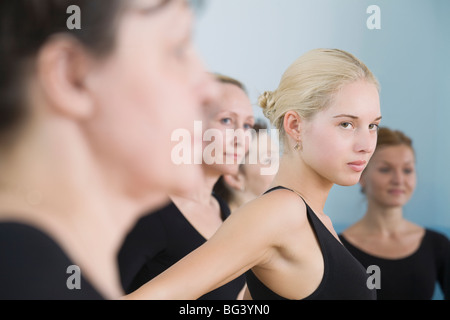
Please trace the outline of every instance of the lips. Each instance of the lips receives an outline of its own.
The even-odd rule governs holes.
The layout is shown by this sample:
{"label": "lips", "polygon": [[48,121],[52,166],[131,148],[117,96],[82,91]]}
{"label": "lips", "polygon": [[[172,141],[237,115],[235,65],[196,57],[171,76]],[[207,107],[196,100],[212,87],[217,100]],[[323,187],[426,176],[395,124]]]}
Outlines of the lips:
{"label": "lips", "polygon": [[359,161],[352,162],[347,164],[350,168],[356,172],[361,172],[365,169],[367,162],[368,161],[361,160]]}
{"label": "lips", "polygon": [[405,191],[401,189],[392,189],[388,190],[388,192],[389,194],[397,196],[397,195],[401,195],[405,193]]}
{"label": "lips", "polygon": [[236,162],[237,164],[237,161],[242,159],[244,155],[238,154],[234,153],[236,154],[224,154],[224,156],[228,159],[233,159],[235,164]]}

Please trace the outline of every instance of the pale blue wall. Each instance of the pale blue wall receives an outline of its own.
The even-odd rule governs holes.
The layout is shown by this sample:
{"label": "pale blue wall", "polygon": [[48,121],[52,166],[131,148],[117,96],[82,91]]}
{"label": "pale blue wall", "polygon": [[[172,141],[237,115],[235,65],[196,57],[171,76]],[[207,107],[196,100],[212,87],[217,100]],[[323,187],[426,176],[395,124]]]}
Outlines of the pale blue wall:
{"label": "pale blue wall", "polygon": [[[415,195],[406,208],[406,217],[422,225],[439,229],[450,235],[450,18],[450,0],[444,0],[307,0],[206,0],[204,8],[198,17],[195,37],[198,49],[212,71],[221,72],[240,79],[248,88],[251,99],[255,104],[260,93],[276,88],[283,72],[297,57],[311,49],[319,47],[340,48],[351,52],[364,61],[380,80],[382,88],[381,96],[383,124],[403,131],[413,138],[417,154],[418,185]],[[332,219],[338,231],[359,219],[365,211],[365,202],[359,191],[359,187],[334,187],[327,203],[326,212]],[[366,26],[368,16],[366,8],[373,3],[381,8],[381,30],[368,30]],[[255,114],[262,116],[261,111],[255,105]]]}

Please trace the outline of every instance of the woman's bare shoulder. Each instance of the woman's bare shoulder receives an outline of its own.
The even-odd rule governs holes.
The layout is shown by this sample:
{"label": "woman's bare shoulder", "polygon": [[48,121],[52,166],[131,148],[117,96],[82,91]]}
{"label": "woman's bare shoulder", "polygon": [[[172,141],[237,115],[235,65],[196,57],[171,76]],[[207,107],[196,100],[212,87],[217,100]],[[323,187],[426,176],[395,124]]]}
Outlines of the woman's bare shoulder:
{"label": "woman's bare shoulder", "polygon": [[291,191],[283,189],[278,189],[265,194],[249,202],[238,209],[232,214],[242,219],[246,219],[252,225],[264,225],[268,228],[277,230],[284,232],[291,229],[300,227],[307,223],[306,206],[303,200],[295,193]]}

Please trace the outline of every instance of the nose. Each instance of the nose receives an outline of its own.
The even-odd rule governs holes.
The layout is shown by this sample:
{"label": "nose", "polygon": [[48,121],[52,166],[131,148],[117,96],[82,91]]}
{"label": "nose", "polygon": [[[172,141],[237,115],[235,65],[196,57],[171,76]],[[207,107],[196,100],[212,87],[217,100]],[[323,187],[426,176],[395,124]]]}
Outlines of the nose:
{"label": "nose", "polygon": [[391,179],[392,183],[396,185],[399,185],[403,183],[404,178],[403,173],[401,168],[392,171],[393,173]]}
{"label": "nose", "polygon": [[240,147],[244,146],[245,142],[245,131],[237,126],[234,129],[234,138],[233,143],[236,147]]}
{"label": "nose", "polygon": [[233,132],[233,140],[229,142],[231,142],[235,148],[235,150],[239,150],[240,152],[247,153],[249,149],[252,142],[253,137],[250,130],[245,130],[241,127],[243,126],[236,125],[234,129],[232,130]]}
{"label": "nose", "polygon": [[376,147],[377,139],[377,133],[368,129],[364,130],[356,130],[355,136],[356,134],[354,149],[357,153],[363,153],[372,154],[374,151]]}

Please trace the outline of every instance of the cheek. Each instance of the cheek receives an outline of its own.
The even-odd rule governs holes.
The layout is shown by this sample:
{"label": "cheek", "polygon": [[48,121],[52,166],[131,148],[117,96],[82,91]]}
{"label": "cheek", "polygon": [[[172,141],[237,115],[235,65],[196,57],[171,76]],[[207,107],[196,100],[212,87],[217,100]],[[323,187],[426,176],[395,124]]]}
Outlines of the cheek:
{"label": "cheek", "polygon": [[417,180],[415,176],[411,176],[406,178],[406,184],[408,187],[411,193],[414,192],[415,189],[417,184]]}
{"label": "cheek", "polygon": [[367,176],[365,182],[366,180],[366,184],[365,191],[366,189],[366,194],[370,196],[370,195],[375,196],[382,193],[387,190],[387,189],[389,185],[389,180],[382,176],[374,174]]}
{"label": "cheek", "polygon": [[315,132],[311,135],[308,136],[308,140],[312,142],[307,144],[303,149],[309,153],[310,161],[317,164],[325,165],[328,167],[332,166],[337,165],[337,161],[329,161],[332,160],[340,160],[340,157],[343,153],[344,147],[341,142],[337,139],[331,139],[331,137],[335,136],[335,133],[330,133],[322,131],[323,132]]}
{"label": "cheek", "polygon": [[[150,149],[158,150],[158,154],[166,154],[171,147],[171,134],[177,129],[186,129],[193,135],[194,121],[200,117],[199,107],[194,101],[183,86],[161,76],[158,82],[148,76],[143,86],[144,80],[125,73],[122,80],[113,87],[107,88],[98,95],[99,123],[104,123],[104,129],[110,132],[111,140],[122,141],[130,146],[139,145],[140,152]],[[177,95],[172,94],[175,90]]]}
{"label": "cheek", "polygon": [[165,73],[155,67],[153,73],[141,72],[129,65],[117,63],[116,66],[112,65],[106,72],[98,77],[99,85],[95,87],[95,101],[98,111],[89,126],[98,151],[121,172],[126,171],[129,176],[151,187],[172,188],[182,188],[188,181],[192,185],[193,181],[198,180],[200,173],[196,166],[176,166],[171,159],[171,152],[176,143],[171,141],[171,135],[176,129],[185,128],[194,136],[194,121],[201,118],[200,102],[196,98],[189,85],[173,75]]}

